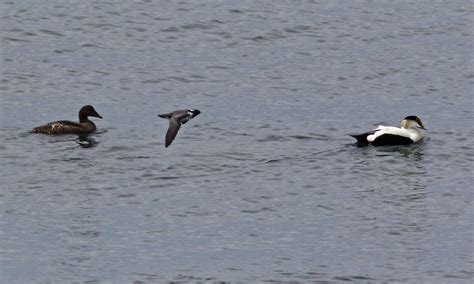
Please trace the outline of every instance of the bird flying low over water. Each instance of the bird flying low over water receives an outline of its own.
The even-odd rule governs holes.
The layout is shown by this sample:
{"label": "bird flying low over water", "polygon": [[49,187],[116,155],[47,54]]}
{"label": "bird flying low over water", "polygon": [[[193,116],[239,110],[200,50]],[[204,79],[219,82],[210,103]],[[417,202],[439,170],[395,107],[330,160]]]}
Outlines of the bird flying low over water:
{"label": "bird flying low over water", "polygon": [[51,122],[47,124],[33,128],[32,131],[33,133],[54,134],[87,134],[92,133],[96,131],[96,126],[92,121],[88,119],[89,116],[93,117],[102,118],[91,105],[86,105],[81,108],[79,112],[79,123],[65,120],[59,121]]}
{"label": "bird flying low over water", "polygon": [[401,122],[401,127],[386,126],[380,125],[376,128],[370,131],[361,134],[349,135],[356,139],[358,144],[363,145],[368,145],[370,144],[375,146],[396,145],[405,145],[418,142],[424,138],[424,133],[417,128],[426,129],[418,116],[406,116]]}
{"label": "bird flying low over water", "polygon": [[158,114],[159,117],[164,118],[169,120],[169,127],[166,134],[165,143],[165,147],[168,147],[173,141],[176,136],[178,131],[182,124],[184,124],[193,118],[201,113],[198,109],[188,109],[186,110],[177,110],[169,113],[163,114]]}

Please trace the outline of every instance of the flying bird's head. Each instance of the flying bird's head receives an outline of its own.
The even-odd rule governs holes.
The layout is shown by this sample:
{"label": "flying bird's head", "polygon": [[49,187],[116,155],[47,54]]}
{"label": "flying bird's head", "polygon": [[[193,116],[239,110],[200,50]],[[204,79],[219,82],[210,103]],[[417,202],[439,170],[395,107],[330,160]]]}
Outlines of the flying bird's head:
{"label": "flying bird's head", "polygon": [[192,118],[200,114],[201,112],[197,109],[190,109],[189,108],[188,113],[191,117]]}

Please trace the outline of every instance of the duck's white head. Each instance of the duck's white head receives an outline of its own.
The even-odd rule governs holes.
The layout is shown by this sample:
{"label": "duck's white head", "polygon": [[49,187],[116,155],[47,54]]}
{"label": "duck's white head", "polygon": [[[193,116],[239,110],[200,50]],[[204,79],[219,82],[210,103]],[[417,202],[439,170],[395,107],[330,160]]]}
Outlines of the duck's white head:
{"label": "duck's white head", "polygon": [[418,127],[423,129],[426,130],[426,129],[419,117],[411,115],[404,118],[401,122],[401,128],[405,128],[405,129]]}

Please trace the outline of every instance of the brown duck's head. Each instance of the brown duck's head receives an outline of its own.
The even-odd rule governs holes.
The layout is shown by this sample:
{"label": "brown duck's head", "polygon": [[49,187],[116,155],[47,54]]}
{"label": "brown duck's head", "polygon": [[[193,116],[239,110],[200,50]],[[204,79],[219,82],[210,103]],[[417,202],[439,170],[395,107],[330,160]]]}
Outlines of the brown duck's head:
{"label": "brown duck's head", "polygon": [[87,106],[83,106],[79,112],[79,116],[86,116],[84,117],[91,116],[101,118],[103,117],[95,110],[93,106],[89,105],[85,105]]}
{"label": "brown duck's head", "polygon": [[102,116],[95,110],[93,106],[89,105],[86,105],[81,108],[79,112],[79,118],[81,122],[83,120],[90,116],[93,117],[101,118],[102,120]]}

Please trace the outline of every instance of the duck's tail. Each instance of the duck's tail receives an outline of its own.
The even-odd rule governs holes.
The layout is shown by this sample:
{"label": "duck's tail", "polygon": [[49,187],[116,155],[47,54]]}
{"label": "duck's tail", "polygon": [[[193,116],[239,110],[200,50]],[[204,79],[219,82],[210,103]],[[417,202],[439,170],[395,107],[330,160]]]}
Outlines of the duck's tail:
{"label": "duck's tail", "polygon": [[364,132],[366,133],[358,134],[350,134],[350,136],[356,139],[358,144],[369,144],[369,143],[367,139],[367,135],[368,136],[374,133],[372,132]]}

